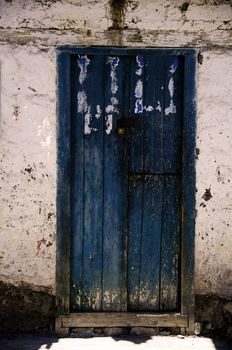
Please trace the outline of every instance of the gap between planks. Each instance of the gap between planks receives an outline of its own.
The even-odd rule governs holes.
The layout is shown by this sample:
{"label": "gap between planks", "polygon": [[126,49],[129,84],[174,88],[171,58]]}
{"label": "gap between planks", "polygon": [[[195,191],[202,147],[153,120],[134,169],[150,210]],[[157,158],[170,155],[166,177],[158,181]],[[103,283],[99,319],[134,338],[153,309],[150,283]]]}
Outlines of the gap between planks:
{"label": "gap between planks", "polygon": [[188,316],[177,313],[160,314],[148,313],[123,313],[116,312],[102,313],[73,313],[66,315],[61,316],[62,327],[188,327]]}

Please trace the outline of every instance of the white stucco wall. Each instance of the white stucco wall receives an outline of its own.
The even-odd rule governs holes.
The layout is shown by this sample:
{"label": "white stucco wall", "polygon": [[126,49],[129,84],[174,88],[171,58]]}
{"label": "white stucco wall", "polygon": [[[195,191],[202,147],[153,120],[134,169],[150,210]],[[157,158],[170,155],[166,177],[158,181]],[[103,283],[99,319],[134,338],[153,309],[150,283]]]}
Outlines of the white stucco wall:
{"label": "white stucco wall", "polygon": [[[232,238],[231,232],[232,208],[231,190],[232,178],[231,154],[232,144],[232,51],[230,47],[232,40],[231,28],[232,8],[229,1],[210,1],[198,0],[190,1],[187,11],[181,11],[182,1],[155,1],[150,0],[130,1],[122,23],[125,28],[123,31],[107,30],[112,24],[112,12],[108,1],[45,1],[13,0],[0,2],[0,37],[1,101],[0,108],[1,130],[0,139],[1,171],[0,236],[0,280],[17,284],[22,282],[28,283],[36,288],[45,288],[55,293],[56,198],[56,46],[61,44],[84,45],[114,45],[166,47],[200,47],[203,55],[203,63],[198,65],[197,92],[198,117],[197,122],[197,147],[199,151],[196,167],[197,172],[196,265],[196,293],[215,293],[226,296],[232,296],[232,277],[231,260]],[[206,188],[212,196],[208,201],[203,198]]]}
{"label": "white stucco wall", "polygon": [[1,82],[1,132],[0,136],[1,158],[0,168],[1,176],[0,246],[1,279],[14,283],[25,282],[40,286],[51,286],[54,290],[55,252],[55,223],[56,207],[55,203],[56,187],[56,109],[55,81],[56,75],[55,54],[54,49],[49,49],[43,52],[34,47],[16,47],[2,46],[0,52]]}
{"label": "white stucco wall", "polygon": [[[216,52],[213,51],[204,51],[204,57],[203,64],[198,66],[198,109],[197,132],[197,146],[200,152],[197,162],[197,200],[196,207],[197,211],[196,226],[196,288],[198,293],[209,292],[217,293],[221,295],[232,296],[232,267],[231,263],[232,241],[232,159],[231,151],[232,145],[232,51],[220,50]],[[210,190],[212,197],[208,201],[203,198],[206,189]]]}

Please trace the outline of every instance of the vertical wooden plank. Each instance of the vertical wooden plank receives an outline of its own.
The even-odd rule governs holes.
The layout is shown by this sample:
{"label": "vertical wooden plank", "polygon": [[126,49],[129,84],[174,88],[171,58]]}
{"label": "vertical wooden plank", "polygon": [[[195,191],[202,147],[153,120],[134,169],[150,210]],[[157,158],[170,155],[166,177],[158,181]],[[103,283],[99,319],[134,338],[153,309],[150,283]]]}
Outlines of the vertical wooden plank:
{"label": "vertical wooden plank", "polygon": [[129,136],[129,174],[129,194],[128,199],[129,203],[128,210],[128,279],[128,310],[131,311],[135,310],[138,311],[140,306],[140,282],[141,260],[141,247],[142,231],[143,209],[143,202],[144,180],[143,172],[144,168],[144,138],[143,119],[144,113],[143,109],[144,101],[144,86],[145,66],[144,55],[139,54],[130,57],[130,72],[129,76],[130,80],[130,113],[129,117],[134,119],[136,123],[133,128],[128,128]]}
{"label": "vertical wooden plank", "polygon": [[182,284],[181,301],[181,314],[189,314],[189,323],[188,334],[194,334],[194,328],[195,324],[194,315],[195,300],[194,291],[194,264],[195,242],[195,150],[196,116],[196,54],[188,54],[185,56],[184,69],[184,110],[183,133],[183,171],[182,186],[183,190],[182,195],[182,245],[181,280]]}
{"label": "vertical wooden plank", "polygon": [[129,76],[130,82],[130,101],[129,116],[124,116],[132,118],[136,121],[135,127],[129,128],[129,173],[139,173],[143,172],[144,166],[144,137],[143,120],[144,112],[143,108],[144,104],[144,84],[145,68],[144,55],[138,54],[138,55],[130,57],[130,72]]}
{"label": "vertical wooden plank", "polygon": [[[88,311],[101,309],[102,269],[102,227],[103,165],[103,128],[104,84],[103,74],[101,74],[104,70],[104,60],[103,56],[97,56],[75,55],[75,59],[73,77],[73,100],[72,147],[72,164],[73,164],[71,181],[72,189],[71,203],[72,211],[72,243],[71,252],[72,257],[71,261],[72,281],[72,309],[77,310]],[[96,90],[96,81],[98,85]]]}
{"label": "vertical wooden plank", "polygon": [[142,225],[143,219],[143,202],[144,198],[143,194],[144,188],[144,179],[143,175],[131,175],[129,179],[129,194],[128,199],[129,203],[128,214],[128,311],[139,311],[140,277],[141,251]]}
{"label": "vertical wooden plank", "polygon": [[163,174],[163,105],[164,83],[164,56],[160,55],[153,55],[151,54],[146,56],[146,69],[144,93],[145,93],[144,100],[145,101],[144,112],[144,170],[146,174]]}
{"label": "vertical wooden plank", "polygon": [[142,228],[141,247],[140,286],[140,292],[139,309],[142,311],[155,311],[159,310],[159,285],[160,263],[161,228],[162,216],[163,183],[163,177],[145,175],[144,182],[144,190],[143,211]]}
{"label": "vertical wooden plank", "polygon": [[163,186],[163,176],[142,175],[130,175],[129,217],[129,232],[128,255],[128,293],[129,301],[128,305],[129,311],[137,310],[138,311],[159,311],[159,286],[160,264],[160,252],[161,234],[162,212]]}
{"label": "vertical wooden plank", "polygon": [[[128,310],[128,204],[129,176],[129,156],[128,152],[129,148],[129,134],[127,131],[124,137],[123,148],[123,167],[122,171],[123,173],[123,177],[122,182],[123,180],[122,189],[123,187],[122,199],[123,213],[122,217],[123,233],[123,260],[122,267],[123,271],[121,279],[122,283],[122,292],[121,301],[122,305],[121,310],[125,312]],[[129,111],[130,116],[130,79],[126,78],[130,76],[130,67],[131,63],[129,57],[125,57],[124,62],[123,89],[124,87],[123,94],[124,101],[123,106],[123,115],[127,116]]]}
{"label": "vertical wooden plank", "polygon": [[127,175],[124,168],[125,136],[118,135],[117,130],[117,121],[123,117],[125,99],[127,94],[125,80],[125,59],[115,56],[107,56],[105,66],[105,114],[106,124],[104,134],[104,207],[103,230],[103,302],[102,309],[105,311],[122,311],[123,306],[122,304],[124,279],[125,277],[123,269],[124,255],[124,243],[125,229],[123,221],[124,217],[124,209],[125,203],[123,199],[125,195],[125,187],[124,179]]}
{"label": "vertical wooden plank", "polygon": [[[180,242],[179,231],[179,205],[180,197],[178,192],[179,188],[178,183],[178,178],[166,175],[164,179],[165,183],[164,189],[162,231],[161,261],[160,282],[160,309],[166,311],[177,310],[178,306],[179,298],[178,292],[180,283],[179,268],[179,246]],[[183,67],[183,63],[180,56],[166,55],[165,60],[165,67],[164,74],[165,78],[164,87],[165,94],[164,99],[163,128],[163,170],[164,174],[180,174],[181,168],[182,136],[181,138],[182,116],[182,105],[183,97],[182,93]]]}
{"label": "vertical wooden plank", "polygon": [[57,137],[57,239],[56,262],[56,283],[57,297],[56,301],[57,305],[57,315],[65,314],[69,314],[70,282],[70,199],[70,193],[69,189],[70,179],[70,54],[65,52],[59,52],[57,58],[57,74],[58,78],[57,83],[58,100],[57,107],[58,118]]}
{"label": "vertical wooden plank", "polygon": [[90,61],[87,70],[87,75],[84,83],[84,87],[86,91],[88,105],[84,123],[83,136],[84,140],[83,144],[84,160],[83,158],[84,176],[83,186],[84,192],[84,209],[83,226],[84,234],[82,246],[83,248],[83,273],[82,277],[83,283],[82,308],[86,311],[101,309],[102,289],[102,213],[103,208],[102,204],[103,200],[103,115],[102,111],[104,107],[104,73],[104,57],[100,55],[88,57]]}
{"label": "vertical wooden plank", "polygon": [[72,55],[71,66],[71,127],[71,171],[70,188],[71,186],[70,196],[71,216],[70,220],[71,230],[70,261],[71,278],[70,285],[71,298],[70,301],[70,307],[71,311],[80,311],[82,306],[83,283],[82,279],[83,271],[82,272],[83,264],[83,251],[82,247],[83,237],[83,219],[84,191],[83,187],[84,171],[83,157],[84,153],[83,146],[84,111],[84,109],[78,111],[78,95],[84,91],[83,82],[81,84],[79,80],[80,74],[80,69],[78,66],[78,55]]}
{"label": "vertical wooden plank", "polygon": [[165,93],[164,102],[163,131],[163,172],[167,174],[168,173],[180,173],[181,167],[182,136],[181,134],[182,120],[182,116],[183,112],[182,108],[183,88],[183,61],[181,56],[171,55],[166,55],[165,62],[165,82],[164,89]]}
{"label": "vertical wooden plank", "polygon": [[160,254],[161,258],[160,267],[160,311],[174,311],[178,310],[179,304],[179,281],[180,276],[179,272],[180,254],[180,178],[177,176],[170,176],[166,175],[164,178],[164,187],[163,198],[162,227],[161,250]]}

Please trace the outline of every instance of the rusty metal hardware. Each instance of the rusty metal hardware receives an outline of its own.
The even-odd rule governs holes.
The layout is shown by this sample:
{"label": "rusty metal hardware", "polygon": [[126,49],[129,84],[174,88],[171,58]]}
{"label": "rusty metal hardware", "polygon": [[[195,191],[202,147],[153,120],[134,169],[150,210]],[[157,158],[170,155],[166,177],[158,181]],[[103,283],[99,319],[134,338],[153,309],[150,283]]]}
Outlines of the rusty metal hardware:
{"label": "rusty metal hardware", "polygon": [[127,129],[134,128],[135,128],[137,123],[137,119],[135,118],[123,118],[117,121],[117,131],[118,135],[123,136],[125,135]]}

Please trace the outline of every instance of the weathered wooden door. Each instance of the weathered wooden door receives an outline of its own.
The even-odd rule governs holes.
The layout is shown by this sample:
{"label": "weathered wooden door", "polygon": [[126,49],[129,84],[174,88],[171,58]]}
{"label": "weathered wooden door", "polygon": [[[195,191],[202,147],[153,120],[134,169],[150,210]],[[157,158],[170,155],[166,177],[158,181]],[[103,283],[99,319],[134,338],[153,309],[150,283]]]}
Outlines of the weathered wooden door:
{"label": "weathered wooden door", "polygon": [[181,250],[180,246],[181,230],[181,190],[182,146],[183,57],[179,55],[154,54],[148,51],[143,53],[126,55],[96,54],[75,54],[71,56],[71,122],[70,223],[71,240],[70,267],[71,271],[70,286],[70,311],[177,311],[180,307],[180,268]]}

